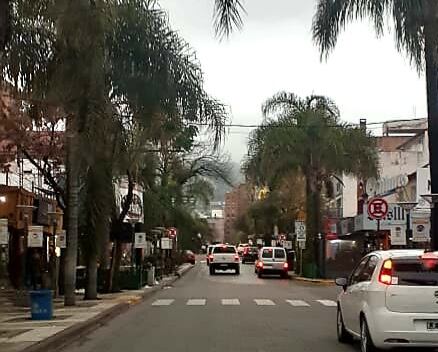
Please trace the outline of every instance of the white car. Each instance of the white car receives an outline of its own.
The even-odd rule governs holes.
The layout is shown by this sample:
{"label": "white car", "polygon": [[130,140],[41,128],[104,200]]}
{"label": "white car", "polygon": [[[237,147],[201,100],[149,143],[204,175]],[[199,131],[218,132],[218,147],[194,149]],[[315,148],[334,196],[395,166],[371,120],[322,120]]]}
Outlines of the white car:
{"label": "white car", "polygon": [[230,269],[234,270],[236,275],[240,275],[240,258],[237,251],[235,246],[227,245],[217,245],[212,248],[212,251],[209,257],[209,271],[210,275],[214,275],[216,272],[216,270],[226,270]]}
{"label": "white car", "polygon": [[285,249],[281,247],[262,247],[258,254],[258,258],[255,264],[255,271],[260,279],[266,274],[271,275],[279,275],[283,278],[288,278],[288,268],[287,255]]}
{"label": "white car", "polygon": [[337,334],[339,342],[350,342],[353,337],[361,339],[361,352],[376,351],[398,347],[438,347],[438,252],[426,253],[422,250],[391,250],[373,252],[363,258],[348,279],[344,278],[336,278],[336,285],[344,287],[338,298],[337,327]]}

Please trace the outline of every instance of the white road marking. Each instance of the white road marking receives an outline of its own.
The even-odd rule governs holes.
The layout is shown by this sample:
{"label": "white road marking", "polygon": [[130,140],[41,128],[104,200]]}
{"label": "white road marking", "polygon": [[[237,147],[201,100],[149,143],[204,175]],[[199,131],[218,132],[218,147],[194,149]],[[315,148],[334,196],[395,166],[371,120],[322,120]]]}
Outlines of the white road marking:
{"label": "white road marking", "polygon": [[311,306],[308,303],[302,300],[286,300],[286,302],[287,302],[291,305],[295,307],[306,307]]}
{"label": "white road marking", "polygon": [[168,306],[172,304],[175,300],[173,299],[158,299],[152,303],[152,306]]}
{"label": "white road marking", "polygon": [[186,304],[186,305],[191,306],[204,306],[206,303],[206,299],[189,299]]}
{"label": "white road marking", "polygon": [[325,306],[332,307],[336,307],[337,305],[338,304],[334,301],[330,300],[318,300],[316,301]]}
{"label": "white road marking", "polygon": [[221,300],[222,304],[222,305],[226,306],[230,305],[232,306],[236,305],[240,305],[240,303],[239,299],[223,299]]}
{"label": "white road marking", "polygon": [[272,300],[266,299],[254,299],[254,301],[257,305],[262,306],[275,306],[275,304]]}

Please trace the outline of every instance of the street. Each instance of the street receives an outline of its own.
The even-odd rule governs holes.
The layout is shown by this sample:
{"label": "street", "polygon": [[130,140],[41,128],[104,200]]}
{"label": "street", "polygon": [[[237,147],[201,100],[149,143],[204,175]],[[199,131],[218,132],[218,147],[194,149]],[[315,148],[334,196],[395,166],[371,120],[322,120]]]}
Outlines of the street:
{"label": "street", "polygon": [[154,351],[158,352],[173,351],[207,352],[224,351],[278,352],[289,351],[323,352],[334,351],[358,351],[358,346],[339,345],[336,338],[336,312],[335,301],[337,288],[322,286],[275,278],[258,279],[251,264],[241,265],[241,276],[235,276],[232,272],[209,277],[207,264],[198,262],[195,267],[172,287],[167,288],[112,321],[83,339],[70,346],[69,352],[87,352]]}

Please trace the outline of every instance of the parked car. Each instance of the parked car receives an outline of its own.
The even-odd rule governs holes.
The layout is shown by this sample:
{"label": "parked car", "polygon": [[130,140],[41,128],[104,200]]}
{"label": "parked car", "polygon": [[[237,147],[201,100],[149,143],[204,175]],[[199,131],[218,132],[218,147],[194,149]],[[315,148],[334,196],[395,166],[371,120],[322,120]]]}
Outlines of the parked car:
{"label": "parked car", "polygon": [[258,251],[259,251],[257,247],[249,246],[244,248],[242,256],[242,264],[244,264],[248,262],[254,262],[257,260],[258,256]]}
{"label": "parked car", "polygon": [[195,265],[196,261],[195,254],[190,250],[185,250],[183,253],[183,259],[185,263],[191,263],[189,264]]}
{"label": "parked car", "polygon": [[209,271],[210,275],[214,275],[216,272],[216,270],[226,270],[230,269],[234,270],[236,275],[240,275],[240,258],[238,254],[237,250],[235,246],[227,245],[218,245],[213,247],[212,252],[210,256],[210,260]]}
{"label": "parked car", "polygon": [[389,349],[399,347],[438,347],[438,252],[426,253],[421,250],[391,250],[373,252],[364,257],[353,271],[349,278],[337,278],[335,283],[343,288],[338,298],[337,319],[337,334],[339,342],[348,342],[355,338],[360,338],[362,352],[378,351],[382,349]]}
{"label": "parked car", "polygon": [[283,278],[288,278],[288,268],[289,268],[285,249],[281,247],[261,247],[263,248],[259,251],[258,258],[255,265],[255,271],[260,279],[266,274],[272,275],[273,274],[279,275]]}
{"label": "parked car", "polygon": [[242,243],[238,245],[237,249],[239,256],[242,256],[244,251],[244,248],[249,247],[249,244],[245,243],[247,244],[242,244]]}

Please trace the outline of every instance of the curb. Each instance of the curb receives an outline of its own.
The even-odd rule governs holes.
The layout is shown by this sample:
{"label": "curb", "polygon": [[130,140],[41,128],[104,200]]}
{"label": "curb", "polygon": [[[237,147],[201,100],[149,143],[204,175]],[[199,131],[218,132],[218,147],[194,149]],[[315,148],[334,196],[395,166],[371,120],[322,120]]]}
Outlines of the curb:
{"label": "curb", "polygon": [[292,280],[294,280],[309,283],[322,286],[335,286],[335,284],[334,280],[320,279],[314,279],[297,276],[291,276]]}
{"label": "curb", "polygon": [[163,282],[156,286],[154,286],[140,294],[138,299],[133,300],[129,302],[121,302],[90,319],[71,326],[41,341],[35,343],[21,350],[20,352],[35,352],[62,351],[63,348],[96,330],[118,316],[127,311],[134,306],[149,298],[165,287],[172,284],[178,280],[195,266],[189,265],[177,270],[176,276],[167,281]]}

